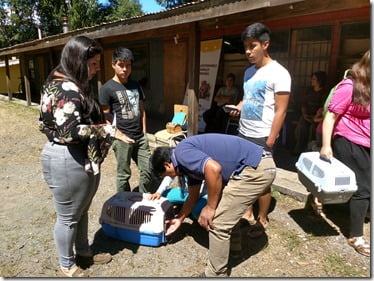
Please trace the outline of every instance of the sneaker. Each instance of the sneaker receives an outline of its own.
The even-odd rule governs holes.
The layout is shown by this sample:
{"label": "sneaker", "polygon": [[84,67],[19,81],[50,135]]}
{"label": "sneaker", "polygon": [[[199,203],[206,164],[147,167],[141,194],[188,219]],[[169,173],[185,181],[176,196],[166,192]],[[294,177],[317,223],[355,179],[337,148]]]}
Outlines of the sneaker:
{"label": "sneaker", "polygon": [[89,277],[89,275],[87,271],[83,269],[76,265],[73,266],[73,267],[69,269],[65,269],[60,267],[60,274],[64,277],[80,277],[82,278]]}
{"label": "sneaker", "polygon": [[109,263],[112,259],[112,256],[108,253],[101,253],[91,256],[86,256],[76,255],[76,263],[80,265],[86,266],[94,264],[95,265],[100,265]]}

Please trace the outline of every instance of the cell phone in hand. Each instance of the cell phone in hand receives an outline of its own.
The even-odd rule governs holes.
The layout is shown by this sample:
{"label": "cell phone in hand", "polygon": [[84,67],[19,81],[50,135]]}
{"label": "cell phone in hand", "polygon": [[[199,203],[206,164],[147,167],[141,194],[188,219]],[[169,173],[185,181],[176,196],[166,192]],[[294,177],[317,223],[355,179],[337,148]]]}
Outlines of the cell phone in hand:
{"label": "cell phone in hand", "polygon": [[226,113],[232,112],[230,111],[235,111],[239,112],[239,109],[234,105],[225,105],[224,104],[223,109]]}

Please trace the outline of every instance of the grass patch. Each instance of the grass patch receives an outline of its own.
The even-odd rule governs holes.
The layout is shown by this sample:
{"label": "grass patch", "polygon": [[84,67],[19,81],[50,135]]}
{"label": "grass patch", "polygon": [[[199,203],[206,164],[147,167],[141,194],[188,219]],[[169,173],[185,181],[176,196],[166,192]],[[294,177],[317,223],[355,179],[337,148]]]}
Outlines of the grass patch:
{"label": "grass patch", "polygon": [[354,277],[365,277],[365,275],[360,272],[357,267],[357,266],[350,265],[346,259],[336,254],[330,254],[324,258],[323,264],[325,272],[330,276]]}
{"label": "grass patch", "polygon": [[0,100],[1,107],[2,106],[10,108],[17,110],[21,110],[19,111],[24,112],[26,111],[32,113],[36,113],[40,110],[39,109],[34,107],[28,106],[11,101],[12,102],[6,101],[4,101]]}
{"label": "grass patch", "polygon": [[282,239],[282,241],[284,241],[288,250],[290,251],[294,251],[296,249],[301,245],[302,245],[303,241],[298,235],[292,232],[288,231],[289,232],[281,232],[280,235]]}

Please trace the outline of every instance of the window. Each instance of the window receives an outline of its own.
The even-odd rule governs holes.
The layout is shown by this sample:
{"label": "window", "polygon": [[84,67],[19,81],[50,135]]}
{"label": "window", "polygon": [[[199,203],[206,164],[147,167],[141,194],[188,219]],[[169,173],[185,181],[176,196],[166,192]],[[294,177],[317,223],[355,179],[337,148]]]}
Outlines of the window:
{"label": "window", "polygon": [[295,67],[293,73],[293,82],[299,91],[303,92],[310,84],[310,77],[312,72],[320,70],[323,71],[328,72],[328,64],[331,51],[331,40],[332,26],[319,26],[317,27],[311,27],[295,30],[294,33],[296,39],[295,54]]}
{"label": "window", "polygon": [[353,23],[345,24],[341,25],[340,50],[338,60],[336,81],[340,81],[344,75],[344,71],[361,58],[364,53],[370,48],[370,22],[361,22],[357,23]]}
{"label": "window", "polygon": [[132,71],[131,78],[137,81],[142,81],[142,87],[145,88],[149,88],[149,83],[147,83],[147,79],[149,78],[149,64],[148,45],[142,45],[132,46],[129,48],[132,52],[134,57],[134,62],[132,67]]}
{"label": "window", "polygon": [[269,49],[270,56],[285,67],[287,69],[288,69],[289,47],[289,42],[290,34],[289,30],[279,30],[275,31],[272,31],[270,37],[271,35],[271,41]]}

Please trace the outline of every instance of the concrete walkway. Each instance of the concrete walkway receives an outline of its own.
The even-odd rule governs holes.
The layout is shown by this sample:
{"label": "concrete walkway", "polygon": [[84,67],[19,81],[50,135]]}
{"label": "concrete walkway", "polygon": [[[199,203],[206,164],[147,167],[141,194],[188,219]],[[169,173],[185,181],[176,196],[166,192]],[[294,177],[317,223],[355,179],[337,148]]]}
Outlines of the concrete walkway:
{"label": "concrete walkway", "polygon": [[306,202],[309,193],[304,186],[305,185],[302,185],[298,179],[297,173],[296,172],[292,172],[281,168],[277,168],[277,174],[275,180],[273,184],[273,189],[278,191],[283,194],[290,196],[299,201]]}

